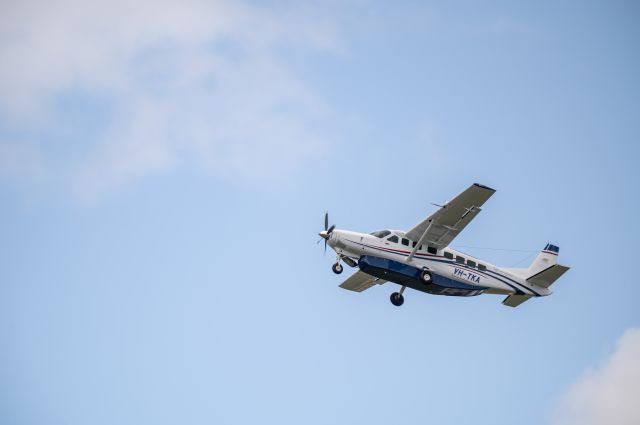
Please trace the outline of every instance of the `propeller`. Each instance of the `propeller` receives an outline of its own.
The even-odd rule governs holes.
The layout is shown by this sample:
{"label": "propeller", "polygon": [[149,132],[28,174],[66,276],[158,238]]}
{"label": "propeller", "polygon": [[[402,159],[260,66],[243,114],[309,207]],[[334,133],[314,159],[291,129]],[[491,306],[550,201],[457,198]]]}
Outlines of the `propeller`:
{"label": "propeller", "polygon": [[330,237],[331,234],[335,228],[335,225],[331,225],[329,228],[329,223],[328,212],[329,211],[325,212],[324,223],[324,230],[319,233],[319,235],[323,240],[324,238],[324,252],[326,253],[327,242]]}

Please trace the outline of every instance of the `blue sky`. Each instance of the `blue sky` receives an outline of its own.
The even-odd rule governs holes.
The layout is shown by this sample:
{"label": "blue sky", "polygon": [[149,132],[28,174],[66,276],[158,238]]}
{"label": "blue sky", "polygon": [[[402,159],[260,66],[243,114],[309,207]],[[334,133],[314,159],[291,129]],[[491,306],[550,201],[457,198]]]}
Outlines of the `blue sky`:
{"label": "blue sky", "polygon": [[[631,398],[640,391],[640,290],[633,267],[640,230],[636,222],[640,125],[639,7],[632,2],[455,2],[318,2],[166,2],[51,2],[7,2],[0,13],[0,414],[2,424],[272,423],[531,424],[638,423],[640,412]],[[315,244],[326,209],[337,227],[362,231],[409,228],[475,181],[498,190],[453,246],[502,266],[525,266],[548,241],[560,245],[560,261],[573,268],[554,286],[555,294],[512,309],[500,305],[501,297],[452,298],[407,291],[402,309],[389,304],[390,283],[356,295],[338,288],[341,279],[329,271],[334,257]]]}

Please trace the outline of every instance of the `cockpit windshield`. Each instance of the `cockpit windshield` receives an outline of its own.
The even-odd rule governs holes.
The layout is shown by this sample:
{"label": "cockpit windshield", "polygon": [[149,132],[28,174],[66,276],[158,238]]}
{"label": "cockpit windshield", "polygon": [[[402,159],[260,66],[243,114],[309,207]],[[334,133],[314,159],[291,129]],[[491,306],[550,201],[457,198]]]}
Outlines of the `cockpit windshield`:
{"label": "cockpit windshield", "polygon": [[383,238],[392,233],[388,230],[379,230],[381,231],[377,231],[370,233],[370,234],[379,238]]}

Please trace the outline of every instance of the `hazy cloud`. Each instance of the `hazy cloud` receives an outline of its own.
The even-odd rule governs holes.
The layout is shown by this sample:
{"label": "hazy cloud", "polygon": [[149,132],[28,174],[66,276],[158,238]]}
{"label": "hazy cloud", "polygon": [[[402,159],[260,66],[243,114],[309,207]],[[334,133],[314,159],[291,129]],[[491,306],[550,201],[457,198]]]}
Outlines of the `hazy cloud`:
{"label": "hazy cloud", "polygon": [[28,144],[14,141],[5,140],[0,142],[0,175],[7,178],[25,181],[38,181],[44,178],[47,174],[45,162],[38,151],[32,146]]}
{"label": "hazy cloud", "polygon": [[640,424],[640,404],[637,399],[640,392],[640,328],[634,328],[626,331],[620,340],[616,350],[602,367],[588,371],[579,381],[572,385],[564,396],[557,410],[555,425],[602,425],[606,424],[627,425]]}
{"label": "hazy cloud", "polygon": [[[327,142],[318,125],[331,113],[320,97],[304,83],[283,58],[282,48],[339,53],[342,49],[337,32],[315,9],[285,5],[268,11],[257,6],[235,1],[164,0],[85,2],[72,0],[48,2],[25,1],[4,3],[0,17],[0,124],[13,133],[29,132],[28,143],[37,161],[53,161],[45,152],[56,151],[49,140],[72,136],[82,141],[75,154],[57,164],[59,173],[67,173],[70,186],[84,198],[93,198],[136,179],[182,166],[197,166],[215,174],[250,180],[286,174],[319,150]],[[72,121],[59,100],[78,97],[88,104],[107,105],[99,111],[77,112]],[[100,125],[83,125],[91,114],[98,114]],[[16,168],[30,150],[23,149],[12,166]],[[0,125],[0,143],[6,146],[3,133]]]}

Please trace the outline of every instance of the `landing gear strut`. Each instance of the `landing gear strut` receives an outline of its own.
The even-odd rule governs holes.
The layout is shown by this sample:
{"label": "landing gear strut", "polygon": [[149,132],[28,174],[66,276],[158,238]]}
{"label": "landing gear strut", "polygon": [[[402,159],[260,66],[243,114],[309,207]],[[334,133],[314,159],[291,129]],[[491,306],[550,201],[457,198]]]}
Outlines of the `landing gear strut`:
{"label": "landing gear strut", "polygon": [[332,269],[335,274],[341,274],[343,270],[343,266],[340,263],[340,262],[342,258],[339,254],[336,257],[336,262],[337,263],[333,264]]}
{"label": "landing gear strut", "polygon": [[399,292],[395,292],[391,294],[390,299],[391,303],[396,306],[401,306],[404,302],[404,298],[402,294],[407,286],[402,286]]}

